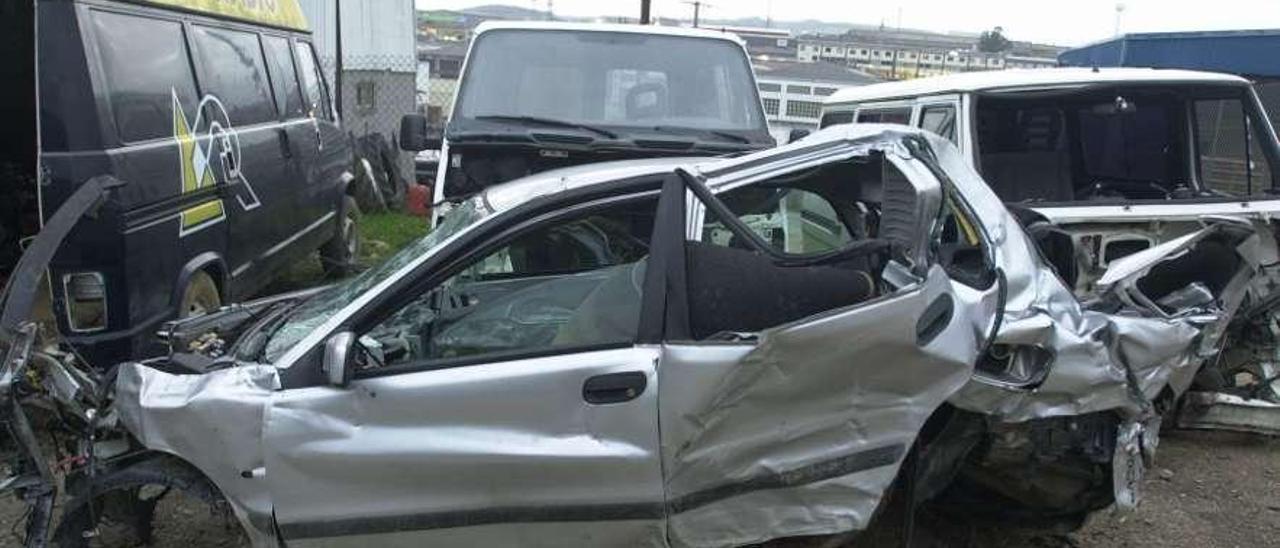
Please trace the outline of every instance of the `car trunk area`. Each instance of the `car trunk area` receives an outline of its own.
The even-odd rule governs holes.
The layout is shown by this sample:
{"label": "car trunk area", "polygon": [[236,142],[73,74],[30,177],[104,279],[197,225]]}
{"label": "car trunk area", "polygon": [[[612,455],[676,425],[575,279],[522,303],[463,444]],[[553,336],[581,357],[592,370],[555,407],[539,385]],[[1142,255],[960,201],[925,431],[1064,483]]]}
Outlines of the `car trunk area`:
{"label": "car trunk area", "polygon": [[34,4],[30,2],[10,2],[0,4],[0,50],[7,53],[7,60],[0,64],[0,81],[16,84],[0,87],[0,119],[5,120],[0,126],[0,287],[5,282],[21,256],[21,239],[34,235],[39,229],[39,217],[36,181],[37,165],[35,65]]}

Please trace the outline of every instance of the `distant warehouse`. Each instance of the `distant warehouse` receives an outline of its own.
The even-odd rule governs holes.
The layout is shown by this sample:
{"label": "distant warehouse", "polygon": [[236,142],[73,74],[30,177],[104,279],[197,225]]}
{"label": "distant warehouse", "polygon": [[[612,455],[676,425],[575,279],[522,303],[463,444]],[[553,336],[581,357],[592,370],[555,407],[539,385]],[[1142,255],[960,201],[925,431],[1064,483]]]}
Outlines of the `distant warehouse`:
{"label": "distant warehouse", "polygon": [[814,130],[818,129],[823,100],[840,88],[865,85],[880,82],[879,78],[851,67],[830,63],[807,63],[798,61],[757,57],[753,62],[762,101],[771,132],[779,143],[785,143],[791,130],[795,129]]}

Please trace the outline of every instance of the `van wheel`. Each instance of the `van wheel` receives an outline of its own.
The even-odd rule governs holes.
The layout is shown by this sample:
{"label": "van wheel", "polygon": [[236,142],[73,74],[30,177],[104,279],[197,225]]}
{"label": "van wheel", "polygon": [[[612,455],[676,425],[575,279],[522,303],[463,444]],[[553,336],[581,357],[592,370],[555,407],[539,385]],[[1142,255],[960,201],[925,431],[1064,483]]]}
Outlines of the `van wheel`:
{"label": "van wheel", "polygon": [[203,315],[218,310],[222,304],[220,293],[212,277],[206,271],[198,271],[192,275],[184,290],[179,313],[179,318],[188,318]]}
{"label": "van wheel", "polygon": [[321,262],[327,277],[338,278],[352,274],[359,256],[361,247],[359,228],[361,213],[359,206],[353,197],[345,196],[343,202],[341,223],[337,234],[320,249]]}

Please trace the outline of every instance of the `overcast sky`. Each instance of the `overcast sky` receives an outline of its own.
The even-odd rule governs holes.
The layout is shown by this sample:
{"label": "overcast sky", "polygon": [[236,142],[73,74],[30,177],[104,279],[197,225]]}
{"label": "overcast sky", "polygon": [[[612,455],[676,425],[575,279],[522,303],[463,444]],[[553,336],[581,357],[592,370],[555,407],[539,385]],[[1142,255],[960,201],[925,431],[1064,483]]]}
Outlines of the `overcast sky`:
{"label": "overcast sky", "polygon": [[[1115,29],[1117,1],[1112,0],[807,0],[710,0],[711,7],[703,7],[703,17],[724,18],[771,15],[776,20],[818,19],[826,21],[897,26],[900,16],[901,26],[938,31],[961,31],[976,32],[999,25],[1004,27],[1009,38],[1067,45],[1079,45],[1111,37]],[[1280,28],[1280,0],[1125,0],[1121,21],[1121,32],[1134,32]],[[579,16],[638,15],[640,0],[553,0],[555,13]],[[545,9],[547,0],[415,0],[419,9],[452,9],[488,4],[506,4],[529,8]],[[693,8],[681,0],[651,0],[656,16],[689,18]]]}

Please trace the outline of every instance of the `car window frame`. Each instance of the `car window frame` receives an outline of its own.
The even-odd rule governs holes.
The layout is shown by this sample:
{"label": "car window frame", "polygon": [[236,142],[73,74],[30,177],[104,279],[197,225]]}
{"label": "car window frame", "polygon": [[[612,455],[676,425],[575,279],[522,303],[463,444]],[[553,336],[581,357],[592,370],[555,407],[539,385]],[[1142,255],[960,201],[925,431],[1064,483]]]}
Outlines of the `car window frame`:
{"label": "car window frame", "polygon": [[[291,42],[294,55],[294,61],[299,79],[300,92],[303,98],[304,116],[332,122],[337,122],[336,107],[333,103],[333,97],[330,91],[323,66],[312,41],[304,39],[293,39]],[[318,88],[320,96],[318,102],[321,106],[321,112],[317,113],[309,109],[309,104],[310,99],[307,95],[306,86],[303,80],[301,59],[304,54],[303,49],[309,57],[312,67],[318,82]]]}
{"label": "car window frame", "polygon": [[[363,335],[403,308],[404,303],[431,290],[474,264],[474,260],[483,258],[507,245],[514,239],[538,227],[556,223],[593,211],[637,200],[656,199],[655,207],[660,214],[664,197],[660,188],[644,190],[625,188],[611,194],[589,200],[574,200],[572,195],[564,197],[547,207],[551,210],[521,215],[520,208],[496,216],[488,222],[495,225],[454,244],[445,257],[415,274],[415,279],[389,291],[376,303],[354,315],[346,324],[350,326],[347,330]],[[460,357],[418,361],[353,372],[353,379],[372,378],[506,362],[539,357],[579,354],[611,349],[630,348],[642,343],[644,326],[653,322],[652,315],[665,313],[665,305],[647,294],[651,286],[650,279],[664,270],[655,267],[652,260],[646,272],[640,306],[639,331],[634,341],[552,347],[480,354]],[[651,238],[649,258],[658,253],[657,226]],[[653,181],[653,176],[640,178]]]}
{"label": "car window frame", "polygon": [[923,102],[918,103],[918,113],[915,117],[913,126],[932,133],[933,131],[924,127],[925,117],[926,113],[931,110],[944,110],[949,109],[952,113],[952,119],[951,136],[946,136],[935,133],[937,135],[959,147],[960,127],[960,108],[956,103],[949,101],[937,101]]}
{"label": "car window frame", "polygon": [[[283,115],[277,105],[268,61],[262,38],[262,33],[251,27],[222,24],[216,21],[199,20],[184,22],[188,42],[190,55],[195,66],[198,92],[202,99],[213,94],[209,89],[211,74],[216,71],[215,67],[207,66],[203,61],[202,48],[196,35],[199,28],[222,32],[242,33],[252,37],[256,45],[256,51],[262,63],[262,75],[267,85],[267,94],[266,102],[272,115],[263,120],[248,121],[232,119],[231,123],[238,128],[277,124]],[[232,116],[232,112],[228,110],[227,115]],[[224,101],[222,97],[218,97],[219,101]]]}
{"label": "car window frame", "polygon": [[[705,185],[713,195],[717,196],[743,187],[859,156],[846,148],[822,146],[815,155],[811,149],[796,149],[785,155],[771,159],[776,165],[762,169],[753,169],[757,165],[749,164],[713,173]],[[921,196],[926,199],[934,198],[937,202],[924,205],[936,213],[918,220],[913,261],[913,267],[930,264],[927,255],[934,224],[941,212],[944,198],[942,183],[930,170],[923,166],[923,160],[915,157],[903,158],[887,150],[884,154],[884,161],[889,162],[905,177],[915,182],[922,175],[928,175],[927,180],[939,186],[937,196]],[[690,241],[700,241],[706,220],[706,211],[702,199],[694,199],[692,193],[687,200],[691,215],[687,228]],[[847,246],[830,252],[811,254],[793,254],[778,252],[780,258],[802,260],[819,258],[825,254],[842,252]],[[848,223],[837,207],[837,212],[848,230]],[[787,162],[788,158],[799,161]]]}
{"label": "car window frame", "polygon": [[[276,104],[278,119],[283,121],[299,119],[307,118],[306,105],[301,77],[297,61],[294,54],[294,39],[288,34],[259,33],[259,42],[263,53],[272,92],[272,97]],[[281,75],[283,81],[278,82],[272,68],[273,64],[267,45],[267,40],[282,40],[285,45],[289,65],[287,74]],[[301,111],[296,116],[289,111],[288,80],[291,75],[295,86],[296,94],[294,98],[298,101]],[[285,84],[286,88],[282,93],[286,96],[284,105],[279,103],[277,93],[281,93],[276,87]]]}
{"label": "car window frame", "polygon": [[[1274,129],[1270,125],[1270,119],[1262,109],[1259,99],[1252,88],[1239,89],[1239,97],[1197,97],[1189,96],[1185,98],[1185,114],[1190,131],[1187,132],[1188,144],[1188,160],[1191,164],[1190,174],[1196,187],[1202,190],[1209,189],[1203,175],[1204,162],[1201,149],[1198,104],[1205,101],[1239,101],[1240,111],[1245,123],[1245,156],[1250,159],[1253,152],[1252,147],[1257,146],[1264,158],[1272,184],[1269,189],[1251,190],[1246,194],[1229,197],[1236,200],[1245,201],[1264,199],[1271,199],[1273,191],[1280,190],[1280,167],[1276,163],[1277,158],[1274,147],[1275,139]],[[1257,173],[1251,165],[1249,173]],[[1270,142],[1274,146],[1265,146]]]}
{"label": "car window frame", "polygon": [[[126,139],[117,118],[118,113],[111,96],[113,91],[108,79],[106,61],[97,43],[104,38],[97,34],[94,24],[90,21],[84,21],[86,30],[82,39],[87,49],[91,51],[88,64],[93,87],[103,93],[97,108],[104,125],[111,129],[107,133],[118,145],[131,146],[173,139],[172,131],[164,132],[158,136],[139,139]],[[198,108],[202,97],[202,77],[195,58],[194,43],[189,22],[181,18],[169,16],[146,9],[123,9],[119,7],[94,5],[85,9],[86,18],[92,18],[101,13],[117,16],[123,16],[177,25],[179,29],[180,44],[183,49],[192,88],[195,94],[193,108]]]}

